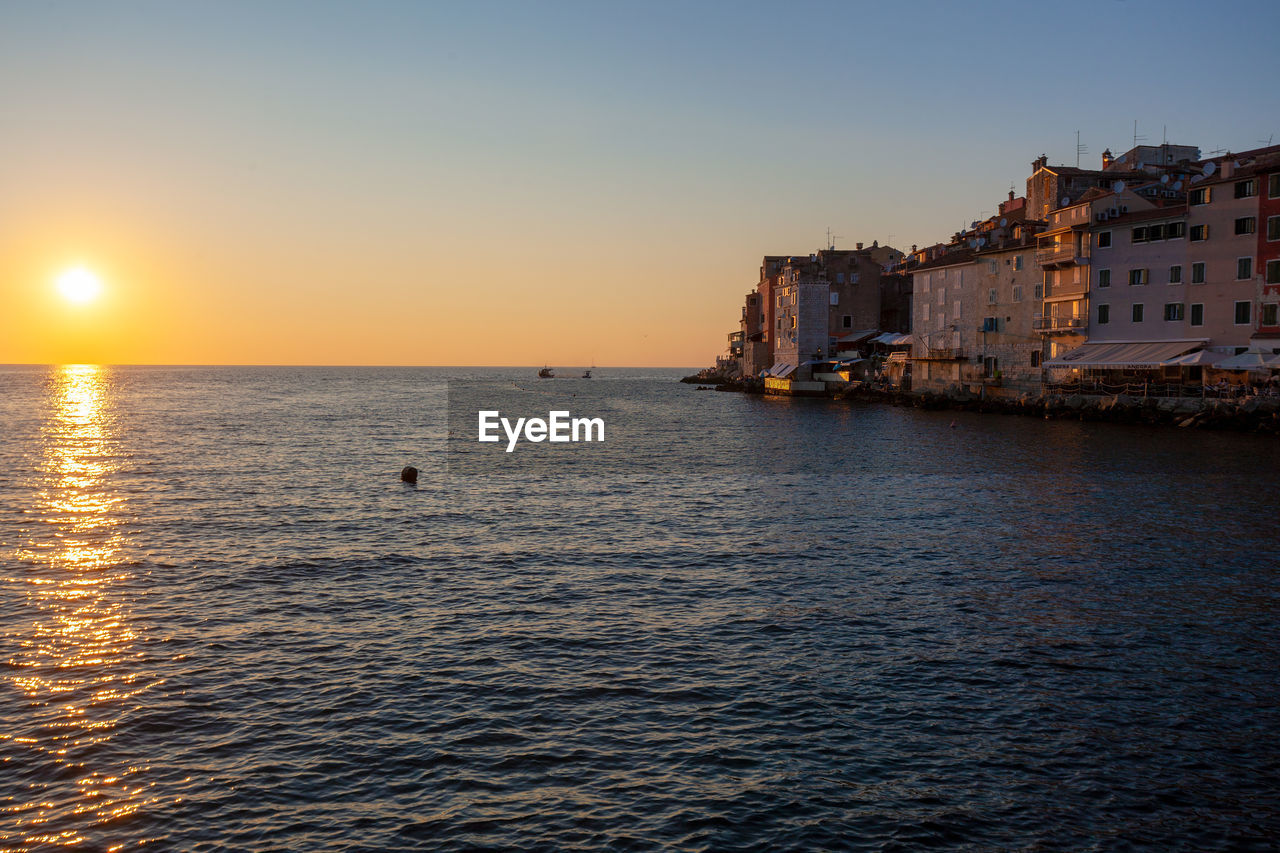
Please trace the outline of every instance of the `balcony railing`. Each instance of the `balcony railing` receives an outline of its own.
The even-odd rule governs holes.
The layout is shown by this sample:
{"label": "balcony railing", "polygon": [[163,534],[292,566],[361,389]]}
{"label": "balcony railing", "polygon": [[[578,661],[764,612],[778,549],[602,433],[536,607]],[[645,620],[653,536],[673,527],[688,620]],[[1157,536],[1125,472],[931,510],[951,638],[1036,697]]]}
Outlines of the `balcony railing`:
{"label": "balcony railing", "polygon": [[1080,317],[1065,317],[1036,315],[1033,319],[1033,328],[1038,331],[1068,331],[1085,328],[1088,318]]}
{"label": "balcony railing", "polygon": [[1051,248],[1036,250],[1036,260],[1039,265],[1046,266],[1073,264],[1087,264],[1089,259],[1078,256],[1077,247],[1072,243],[1055,246]]}

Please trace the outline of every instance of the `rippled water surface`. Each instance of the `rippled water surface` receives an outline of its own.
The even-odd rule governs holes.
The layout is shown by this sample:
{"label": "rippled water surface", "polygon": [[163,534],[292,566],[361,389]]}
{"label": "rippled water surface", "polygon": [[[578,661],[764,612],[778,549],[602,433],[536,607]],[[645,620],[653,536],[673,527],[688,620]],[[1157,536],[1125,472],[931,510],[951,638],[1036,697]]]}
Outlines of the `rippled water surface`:
{"label": "rippled water surface", "polygon": [[[1280,451],[1272,438],[718,395],[673,382],[680,371],[598,370],[595,379],[535,380],[533,370],[4,367],[0,382],[0,850],[98,850],[825,849],[1271,849],[1280,831],[1280,531]],[[479,408],[530,415],[561,408],[607,421],[604,444],[499,446],[474,442]],[[397,479],[406,464],[423,469],[416,488]]]}

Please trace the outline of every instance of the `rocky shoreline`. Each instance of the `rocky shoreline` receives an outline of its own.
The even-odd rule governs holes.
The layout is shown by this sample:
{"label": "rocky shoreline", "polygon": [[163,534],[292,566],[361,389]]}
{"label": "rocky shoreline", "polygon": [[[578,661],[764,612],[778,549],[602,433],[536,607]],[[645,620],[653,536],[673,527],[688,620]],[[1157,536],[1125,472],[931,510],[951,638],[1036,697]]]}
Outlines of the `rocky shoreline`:
{"label": "rocky shoreline", "polygon": [[[1125,395],[1104,396],[1079,394],[1059,395],[981,396],[958,389],[945,392],[884,390],[865,387],[854,387],[830,392],[832,399],[906,406],[928,410],[952,410],[1086,421],[1225,430],[1280,435],[1280,397],[1248,397],[1237,400],[1182,398],[1144,398]],[[680,381],[713,387],[718,391],[764,394],[764,384],[758,380],[744,380],[710,371],[703,371]]]}

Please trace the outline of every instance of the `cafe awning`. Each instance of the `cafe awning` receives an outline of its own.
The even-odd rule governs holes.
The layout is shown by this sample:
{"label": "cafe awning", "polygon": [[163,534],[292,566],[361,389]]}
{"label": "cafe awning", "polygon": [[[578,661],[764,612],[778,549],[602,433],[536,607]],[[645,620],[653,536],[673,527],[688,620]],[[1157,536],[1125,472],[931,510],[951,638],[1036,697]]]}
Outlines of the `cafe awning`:
{"label": "cafe awning", "polygon": [[1203,340],[1182,340],[1176,341],[1132,342],[1122,343],[1086,343],[1058,357],[1045,362],[1043,366],[1049,368],[1153,368],[1161,367],[1170,360],[1204,344]]}

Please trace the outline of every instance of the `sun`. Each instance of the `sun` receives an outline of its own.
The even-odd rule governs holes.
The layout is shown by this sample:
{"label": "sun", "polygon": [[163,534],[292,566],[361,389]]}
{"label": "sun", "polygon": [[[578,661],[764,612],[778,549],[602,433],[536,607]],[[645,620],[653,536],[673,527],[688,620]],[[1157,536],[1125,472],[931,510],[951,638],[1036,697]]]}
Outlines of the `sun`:
{"label": "sun", "polygon": [[81,266],[64,271],[57,277],[56,282],[58,290],[64,298],[73,303],[83,304],[93,301],[100,293],[102,289],[102,281],[93,271]]}

